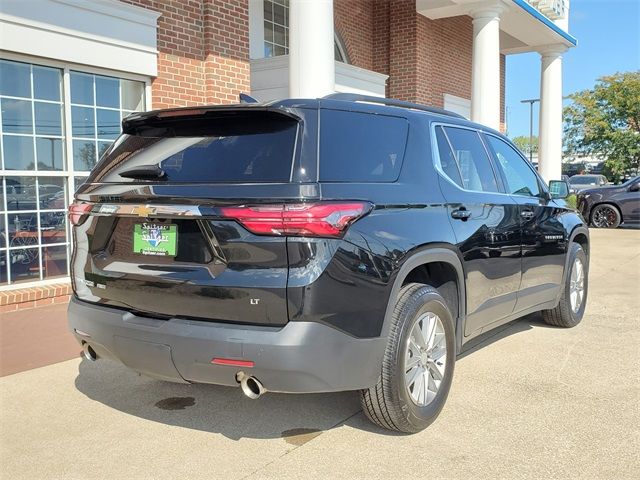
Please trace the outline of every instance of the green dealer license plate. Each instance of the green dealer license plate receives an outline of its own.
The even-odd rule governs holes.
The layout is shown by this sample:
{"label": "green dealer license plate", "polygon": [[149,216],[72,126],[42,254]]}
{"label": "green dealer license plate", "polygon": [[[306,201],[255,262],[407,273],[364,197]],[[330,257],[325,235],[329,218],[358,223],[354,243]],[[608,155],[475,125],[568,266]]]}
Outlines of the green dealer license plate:
{"label": "green dealer license plate", "polygon": [[133,252],[145,255],[168,256],[175,256],[177,247],[177,226],[172,224],[144,223],[134,225],[134,235]]}

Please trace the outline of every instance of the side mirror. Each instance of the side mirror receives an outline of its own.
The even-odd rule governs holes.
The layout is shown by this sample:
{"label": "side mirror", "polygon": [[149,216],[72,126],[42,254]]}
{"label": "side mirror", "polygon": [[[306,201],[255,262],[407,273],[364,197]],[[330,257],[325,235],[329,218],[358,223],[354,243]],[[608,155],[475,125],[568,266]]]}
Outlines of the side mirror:
{"label": "side mirror", "polygon": [[640,182],[636,182],[629,187],[629,191],[633,192],[640,191]]}
{"label": "side mirror", "polygon": [[551,195],[551,199],[563,199],[569,197],[569,186],[567,182],[562,180],[550,180],[549,183],[549,188]]}

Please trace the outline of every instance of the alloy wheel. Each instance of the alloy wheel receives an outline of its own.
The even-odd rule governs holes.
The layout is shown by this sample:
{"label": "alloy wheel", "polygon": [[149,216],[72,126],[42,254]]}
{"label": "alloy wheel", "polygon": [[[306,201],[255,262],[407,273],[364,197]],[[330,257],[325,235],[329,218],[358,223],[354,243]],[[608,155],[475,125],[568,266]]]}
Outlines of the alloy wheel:
{"label": "alloy wheel", "polygon": [[599,207],[594,211],[592,221],[595,226],[599,228],[609,228],[613,227],[616,223],[617,219],[617,212],[611,207],[605,205]]}
{"label": "alloy wheel", "polygon": [[447,350],[444,326],[441,320],[435,313],[427,312],[418,317],[413,326],[407,342],[404,370],[406,388],[413,402],[419,406],[425,406],[432,402],[438,391],[445,374]]}
{"label": "alloy wheel", "polygon": [[584,266],[582,262],[579,258],[576,258],[571,269],[569,290],[571,307],[573,312],[577,313],[581,306],[584,298],[584,281],[585,277],[584,272]]}

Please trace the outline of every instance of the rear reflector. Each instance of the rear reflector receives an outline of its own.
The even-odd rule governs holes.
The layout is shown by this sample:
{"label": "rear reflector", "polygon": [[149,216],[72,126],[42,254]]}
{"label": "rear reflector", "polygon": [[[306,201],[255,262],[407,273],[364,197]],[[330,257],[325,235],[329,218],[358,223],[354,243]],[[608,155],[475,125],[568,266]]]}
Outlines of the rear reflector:
{"label": "rear reflector", "polygon": [[254,362],[246,360],[239,360],[220,358],[213,358],[211,361],[212,364],[224,365],[242,367],[246,367],[250,368],[254,366]]}
{"label": "rear reflector", "polygon": [[372,207],[368,202],[322,202],[307,204],[284,204],[228,207],[224,207],[220,209],[223,216],[234,219],[240,223],[248,230],[256,234],[265,235],[307,236],[330,237],[340,236],[346,229],[348,225],[370,211]]}
{"label": "rear reflector", "polygon": [[92,209],[93,205],[89,203],[79,203],[75,202],[69,205],[69,218],[72,225],[79,225],[83,222],[87,215]]}

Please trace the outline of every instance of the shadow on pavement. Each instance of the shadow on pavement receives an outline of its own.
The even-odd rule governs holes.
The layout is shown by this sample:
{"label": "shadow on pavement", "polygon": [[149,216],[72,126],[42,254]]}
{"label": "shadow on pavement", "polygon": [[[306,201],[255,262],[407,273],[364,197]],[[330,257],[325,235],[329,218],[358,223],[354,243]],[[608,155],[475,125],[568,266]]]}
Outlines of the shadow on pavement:
{"label": "shadow on pavement", "polygon": [[508,323],[493,330],[487,332],[471,340],[464,346],[462,351],[457,358],[457,362],[471,354],[496,342],[509,336],[530,330],[533,328],[559,328],[548,325],[543,321],[541,312],[536,312]]}
{"label": "shadow on pavement", "polygon": [[221,434],[230,439],[253,438],[263,439],[295,437],[299,439],[300,432],[324,431],[342,424],[355,415],[361,415],[357,392],[348,392],[321,394],[293,395],[268,393],[257,400],[247,399],[238,388],[201,384],[187,385],[160,381],[142,376],[115,362],[107,360],[90,361],[83,359],[79,365],[79,373],[75,381],[76,388],[88,398],[125,413],[156,422],[192,429]]}
{"label": "shadow on pavement", "polygon": [[[256,400],[247,399],[238,388],[201,384],[180,384],[165,382],[142,376],[120,364],[109,360],[100,360],[93,362],[83,359],[79,366],[79,373],[75,381],[76,388],[87,397],[124,413],[152,421],[180,427],[221,434],[230,439],[253,438],[259,439],[282,438],[292,444],[305,443],[324,431],[346,424],[350,427],[373,432],[377,434],[400,435],[377,427],[369,422],[361,411],[357,392],[348,392],[300,395],[268,393]],[[533,314],[505,325],[472,340],[459,356],[459,360],[506,337],[537,327],[548,327],[542,321],[540,314]]]}

